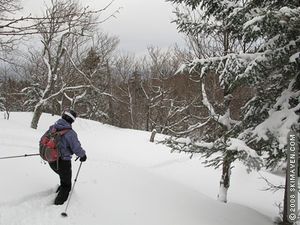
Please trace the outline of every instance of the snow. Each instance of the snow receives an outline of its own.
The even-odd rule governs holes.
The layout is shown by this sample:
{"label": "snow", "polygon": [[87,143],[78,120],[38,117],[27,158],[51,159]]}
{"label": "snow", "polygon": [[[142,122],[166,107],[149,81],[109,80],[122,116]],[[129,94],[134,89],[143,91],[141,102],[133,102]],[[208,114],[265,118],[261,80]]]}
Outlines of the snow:
{"label": "snow", "polygon": [[186,67],[186,64],[181,64],[177,71],[176,70],[175,74],[183,73],[186,69],[187,65]]}
{"label": "snow", "polygon": [[233,138],[229,138],[229,144],[230,144],[228,148],[226,149],[230,150],[243,151],[247,153],[247,155],[249,155],[255,158],[255,157],[259,157],[258,156],[255,150],[250,148],[251,147],[248,147],[246,143],[243,141],[239,139]]}
{"label": "snow", "polygon": [[262,139],[267,140],[268,138],[267,133],[270,132],[275,135],[279,143],[279,148],[282,149],[286,146],[287,142],[287,137],[292,128],[292,126],[298,123],[299,117],[296,113],[300,108],[300,103],[294,107],[290,107],[290,99],[299,98],[300,94],[300,91],[292,92],[292,88],[296,80],[292,80],[289,85],[289,86],[286,90],[282,92],[281,96],[277,98],[276,104],[274,106],[269,112],[269,117],[262,123],[257,126],[254,131],[254,135],[256,135],[258,140],[262,138]]}
{"label": "snow", "polygon": [[300,9],[299,7],[297,8],[292,9],[292,8],[286,6],[282,7],[279,11],[281,13],[285,15],[286,16],[290,17],[299,13]]}
{"label": "snow", "polygon": [[257,23],[261,21],[265,18],[265,15],[261,15],[263,16],[257,16],[253,18],[245,23],[243,29],[247,29],[249,26],[253,26],[252,25]]}
{"label": "snow", "polygon": [[286,146],[287,142],[287,135],[291,130],[292,126],[298,122],[299,116],[292,110],[286,109],[282,109],[284,110],[276,111],[272,111],[272,113],[269,117],[269,118],[255,128],[254,133],[256,136],[257,134],[258,139],[263,138],[264,140],[268,140],[268,138],[267,133],[270,132],[275,135],[279,143],[279,148],[282,149]]}
{"label": "snow", "polygon": [[300,52],[298,52],[294,54],[289,58],[289,62],[292,63],[297,62],[297,59],[300,59]]}
{"label": "snow", "polygon": [[196,147],[197,146],[206,148],[211,149],[213,148],[214,144],[213,142],[206,142],[202,140],[199,142],[195,142]]}
{"label": "snow", "polygon": [[[170,153],[170,149],[163,145],[149,142],[150,132],[122,129],[83,119],[77,119],[74,125],[80,140],[87,153],[88,159],[83,163],[67,213],[68,217],[64,218],[60,215],[66,207],[52,205],[58,183],[58,176],[51,171],[48,165],[44,164],[39,157],[31,157],[5,160],[1,160],[0,167],[1,174],[0,199],[0,225],[63,225],[67,224],[78,225],[86,224],[91,225],[190,225],[271,225],[274,218],[279,213],[274,204],[282,202],[283,192],[279,191],[275,193],[263,191],[266,185],[257,172],[247,173],[245,167],[238,163],[232,171],[231,185],[228,191],[228,204],[217,201],[217,196],[221,171],[205,167],[197,157],[190,159],[187,154]],[[38,129],[34,130],[29,128],[32,113],[11,113],[10,121],[0,118],[0,157],[36,153],[39,138],[49,126],[59,118],[46,114],[42,115]],[[277,185],[285,183],[283,177],[262,171],[261,174],[271,182]],[[73,162],[73,177],[77,171],[80,162]],[[156,134],[156,141],[161,140],[163,136]]]}
{"label": "snow", "polygon": [[218,197],[219,201],[223,202],[227,202],[227,196],[228,188],[225,188],[223,183],[222,185],[221,183],[219,190],[219,192]]}

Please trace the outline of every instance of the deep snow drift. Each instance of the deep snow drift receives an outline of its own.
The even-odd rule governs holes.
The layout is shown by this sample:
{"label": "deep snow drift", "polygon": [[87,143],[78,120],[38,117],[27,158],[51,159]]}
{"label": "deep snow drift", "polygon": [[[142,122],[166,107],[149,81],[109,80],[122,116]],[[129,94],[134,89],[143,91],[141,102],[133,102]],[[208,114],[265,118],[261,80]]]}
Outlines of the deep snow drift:
{"label": "deep snow drift", "polygon": [[[273,193],[262,191],[266,186],[265,182],[259,178],[259,174],[255,172],[248,174],[242,165],[236,164],[232,175],[227,204],[216,201],[219,180],[221,172],[212,168],[205,168],[198,158],[189,159],[189,155],[173,153],[165,146],[149,142],[150,133],[126,129],[122,129],[83,119],[78,119],[73,126],[78,135],[83,147],[87,152],[88,159],[82,166],[68,210],[69,217],[63,218],[60,214],[64,211],[65,205],[55,207],[52,203],[55,197],[55,191],[58,184],[58,178],[44,162],[37,156],[24,158],[0,160],[1,179],[0,194],[0,225],[61,225],[65,224],[80,225],[196,225],[271,225],[273,218],[279,213],[274,203],[281,203],[284,194],[280,192]],[[33,153],[38,153],[38,140],[45,131],[58,118],[43,114],[37,130],[29,128],[32,113],[11,113],[10,121],[0,118],[0,157]],[[265,172],[259,172],[275,184],[284,184],[284,178]],[[73,179],[80,163],[73,160]],[[156,139],[163,138],[158,135]]]}

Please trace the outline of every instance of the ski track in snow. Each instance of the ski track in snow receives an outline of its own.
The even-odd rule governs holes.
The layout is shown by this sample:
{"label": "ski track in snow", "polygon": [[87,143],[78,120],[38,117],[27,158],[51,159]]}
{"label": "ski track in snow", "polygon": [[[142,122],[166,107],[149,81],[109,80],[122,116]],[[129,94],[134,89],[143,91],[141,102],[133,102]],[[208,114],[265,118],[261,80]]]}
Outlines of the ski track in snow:
{"label": "ski track in snow", "polygon": [[189,159],[176,159],[174,160],[170,160],[154,165],[153,165],[148,168],[153,169],[161,168],[176,164],[177,163],[183,163],[189,161]]}
{"label": "ski track in snow", "polygon": [[[254,182],[257,174],[252,174],[247,177],[239,167],[233,171],[232,186],[229,190],[229,203],[224,204],[214,200],[217,193],[220,171],[206,168],[197,160],[190,160],[188,155],[180,154],[171,154],[165,146],[149,143],[150,133],[118,128],[91,121],[79,119],[74,125],[83,146],[87,151],[88,160],[82,166],[67,212],[69,216],[65,218],[60,215],[65,209],[66,203],[60,207],[52,204],[56,195],[55,191],[58,178],[51,170],[48,165],[41,164],[39,158],[8,160],[1,161],[0,170],[4,171],[0,188],[0,225],[100,225],[203,225],[271,225],[274,208],[270,203],[272,195],[267,195],[268,203],[261,205],[260,199],[256,199],[257,189],[262,189],[261,181]],[[39,137],[57,118],[43,113],[38,130],[33,130],[29,128],[31,113],[12,113],[10,121],[0,120],[0,125],[5,127],[0,133],[0,143],[6,148],[0,149],[0,155],[32,153],[33,146],[38,143]],[[77,171],[79,163],[72,161],[73,179]],[[276,181],[283,179],[263,173]],[[258,213],[262,209],[272,217]],[[281,200],[280,192],[276,198]],[[243,190],[239,190],[242,184]]]}
{"label": "ski track in snow", "polygon": [[[79,181],[72,196],[68,211],[68,217],[64,218],[59,214],[65,210],[65,205],[55,207],[52,203],[55,196],[55,188],[42,192],[36,193],[26,196],[21,199],[0,204],[0,224],[11,225],[62,225],[67,224],[78,225],[83,224],[94,225],[98,224],[115,225],[119,224],[130,225],[155,225],[159,224],[166,225],[188,224],[192,225],[201,224],[205,225],[214,224],[230,225],[235,224],[243,224],[247,225],[258,224],[264,225],[271,224],[269,219],[263,216],[258,217],[254,211],[246,208],[242,208],[238,205],[232,204],[225,205],[216,201],[212,203],[210,198],[200,194],[174,182],[156,176],[142,169],[137,172],[137,168],[133,166],[108,161],[103,163],[93,163],[88,167],[82,167],[82,173],[79,177]],[[234,211],[243,216],[228,220],[227,214]],[[86,175],[97,169],[98,173],[92,179]],[[211,212],[217,212],[214,217]],[[247,220],[246,224],[243,220]]]}
{"label": "ski track in snow", "polygon": [[11,148],[13,149],[18,148],[22,149],[21,148],[33,151],[36,151],[36,146],[28,145],[16,144],[6,143],[2,141],[0,142],[1,146],[7,150],[9,149],[7,148]]}
{"label": "ski track in snow", "polygon": [[0,205],[0,224],[21,225],[26,224],[55,224],[53,220],[51,223],[51,216],[56,213],[59,215],[57,209],[52,205],[54,194],[54,189],[47,191],[31,194],[33,195],[26,196],[19,200],[15,200],[1,204]]}
{"label": "ski track in snow", "polygon": [[[76,225],[85,224],[76,217],[80,214],[85,217],[90,217],[88,210],[79,209],[85,213],[76,213],[76,216],[72,215],[66,219],[60,215],[65,209],[65,205],[59,206],[53,205],[53,200],[55,197],[55,193],[54,189],[52,190],[39,193],[29,196],[25,197],[18,201],[14,201],[6,203],[0,205],[0,224],[11,225],[57,225],[72,224]],[[72,207],[79,210],[78,200],[77,202],[76,199],[72,199],[74,200]],[[72,193],[74,194],[73,198],[77,198],[76,197],[76,193]]]}

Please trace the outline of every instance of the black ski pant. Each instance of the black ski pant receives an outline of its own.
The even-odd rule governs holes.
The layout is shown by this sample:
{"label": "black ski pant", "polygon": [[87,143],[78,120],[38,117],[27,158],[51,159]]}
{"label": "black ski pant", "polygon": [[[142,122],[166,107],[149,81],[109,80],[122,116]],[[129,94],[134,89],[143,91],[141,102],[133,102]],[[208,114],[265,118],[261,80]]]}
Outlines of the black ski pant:
{"label": "black ski pant", "polygon": [[71,160],[63,160],[60,158],[58,162],[58,165],[56,161],[54,162],[49,163],[49,164],[53,171],[59,175],[60,181],[60,186],[59,191],[62,192],[69,193],[71,189],[72,183],[71,178],[72,180],[72,175]]}

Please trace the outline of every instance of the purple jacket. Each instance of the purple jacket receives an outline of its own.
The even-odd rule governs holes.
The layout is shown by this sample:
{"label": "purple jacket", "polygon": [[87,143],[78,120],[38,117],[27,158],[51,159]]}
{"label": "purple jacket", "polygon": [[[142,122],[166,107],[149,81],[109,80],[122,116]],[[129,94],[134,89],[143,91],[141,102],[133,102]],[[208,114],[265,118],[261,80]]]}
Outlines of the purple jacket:
{"label": "purple jacket", "polygon": [[81,145],[79,141],[76,133],[72,128],[71,124],[70,124],[66,121],[63,119],[59,119],[56,123],[48,128],[51,130],[53,127],[58,131],[65,129],[71,129],[68,131],[62,136],[60,144],[60,148],[61,158],[64,160],[71,160],[73,154],[75,154],[79,157],[83,157],[86,154]]}

